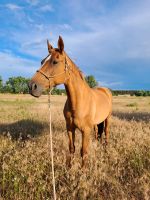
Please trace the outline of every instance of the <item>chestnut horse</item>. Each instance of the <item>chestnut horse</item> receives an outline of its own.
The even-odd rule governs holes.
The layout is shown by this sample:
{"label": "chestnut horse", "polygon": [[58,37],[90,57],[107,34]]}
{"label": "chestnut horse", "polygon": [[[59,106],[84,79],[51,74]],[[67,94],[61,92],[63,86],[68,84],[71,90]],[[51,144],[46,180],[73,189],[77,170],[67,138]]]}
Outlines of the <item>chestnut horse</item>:
{"label": "chestnut horse", "polygon": [[32,78],[29,84],[29,88],[30,94],[36,97],[39,97],[44,89],[52,88],[52,87],[60,84],[64,84],[66,91],[67,95],[67,99],[64,108],[64,114],[66,122],[66,126],[69,139],[69,144],[70,158],[69,164],[71,160],[71,155],[73,155],[75,151],[75,131],[77,127],[82,133],[82,146],[81,150],[82,162],[82,166],[84,166],[87,159],[87,156],[89,145],[91,129],[95,126],[97,131],[98,129],[98,134],[96,134],[96,138],[102,135],[103,130],[105,131],[105,135],[106,143],[108,142],[109,132],[109,120],[111,115],[112,105],[112,96],[110,91],[106,88],[90,88],[84,79],[83,75],[79,69],[67,55],[64,50],[64,44],[63,40],[59,35],[58,44],[58,48],[53,48],[51,44],[47,41],[48,50],[49,54],[46,58],[41,61],[41,67],[35,74]]}

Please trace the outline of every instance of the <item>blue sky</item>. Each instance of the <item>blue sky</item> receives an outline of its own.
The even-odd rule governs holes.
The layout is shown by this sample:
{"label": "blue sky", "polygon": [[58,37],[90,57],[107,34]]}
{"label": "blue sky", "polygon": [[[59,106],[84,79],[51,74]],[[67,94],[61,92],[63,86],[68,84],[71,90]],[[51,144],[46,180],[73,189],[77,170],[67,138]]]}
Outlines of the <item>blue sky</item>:
{"label": "blue sky", "polygon": [[0,0],[0,74],[5,81],[12,76],[20,76],[31,77],[40,66],[40,62],[47,54],[46,38],[48,38],[55,48],[59,34],[64,38],[65,50],[74,61],[86,75],[94,75],[99,85],[109,87],[113,89],[150,89],[150,0],[91,0],[42,0]]}

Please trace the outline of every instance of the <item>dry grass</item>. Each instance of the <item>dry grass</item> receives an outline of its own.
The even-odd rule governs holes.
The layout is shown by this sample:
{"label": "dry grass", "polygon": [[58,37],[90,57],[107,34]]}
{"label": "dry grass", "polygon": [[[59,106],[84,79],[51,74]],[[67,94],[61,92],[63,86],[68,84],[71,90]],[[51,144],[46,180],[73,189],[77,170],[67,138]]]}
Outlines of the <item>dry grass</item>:
{"label": "dry grass", "polygon": [[[146,97],[136,97],[122,96],[114,97],[114,105],[112,121],[111,125],[110,142],[107,149],[95,141],[91,134],[91,141],[88,168],[83,172],[81,168],[81,161],[79,153],[81,146],[81,134],[77,130],[76,139],[76,152],[73,160],[71,169],[67,169],[65,163],[68,152],[68,140],[65,127],[65,123],[62,112],[63,107],[66,97],[54,96],[52,99],[52,105],[54,156],[57,198],[65,200],[82,200],[89,199],[93,200],[110,199],[121,200],[123,199],[148,200],[150,196],[150,98]],[[36,99],[27,95],[0,95],[0,186],[0,199],[18,200],[43,199],[52,199],[52,179],[50,162],[48,129],[48,108],[46,96]]]}

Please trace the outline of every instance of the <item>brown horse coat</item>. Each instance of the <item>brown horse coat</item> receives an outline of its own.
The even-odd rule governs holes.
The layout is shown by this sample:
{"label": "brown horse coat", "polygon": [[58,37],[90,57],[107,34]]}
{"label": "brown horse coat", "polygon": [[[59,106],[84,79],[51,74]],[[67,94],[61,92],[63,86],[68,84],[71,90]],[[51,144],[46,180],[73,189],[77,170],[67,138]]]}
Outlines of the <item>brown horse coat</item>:
{"label": "brown horse coat", "polygon": [[[41,95],[43,89],[48,89],[46,88],[51,87],[64,83],[67,94],[67,100],[65,104],[64,111],[64,115],[66,120],[66,124],[69,140],[69,146],[70,154],[73,154],[75,151],[75,129],[77,128],[81,131],[82,135],[82,149],[81,147],[82,165],[84,166],[86,160],[89,144],[91,130],[93,127],[98,125],[97,132],[101,135],[104,127],[106,139],[106,144],[108,141],[108,137],[109,119],[111,115],[112,105],[112,96],[110,91],[106,88],[95,88],[91,89],[85,81],[81,72],[78,68],[68,56],[64,50],[64,45],[63,41],[61,37],[59,37],[58,44],[58,48],[54,49],[48,42],[48,50],[50,55],[45,58],[42,62],[42,66],[33,77],[29,84],[30,94],[37,97]],[[100,125],[106,125],[101,128],[100,129]],[[98,136],[96,132],[96,138]],[[70,165],[70,159],[69,162]]]}

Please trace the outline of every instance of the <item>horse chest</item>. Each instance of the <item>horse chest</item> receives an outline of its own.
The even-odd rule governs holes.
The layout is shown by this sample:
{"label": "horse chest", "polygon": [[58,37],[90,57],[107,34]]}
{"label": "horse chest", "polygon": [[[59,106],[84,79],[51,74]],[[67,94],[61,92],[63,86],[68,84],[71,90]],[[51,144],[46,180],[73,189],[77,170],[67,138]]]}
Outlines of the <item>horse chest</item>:
{"label": "horse chest", "polygon": [[72,120],[75,126],[81,130],[82,131],[84,131],[87,127],[91,127],[91,120],[90,122],[89,117],[84,117],[82,118],[76,117],[75,116]]}

